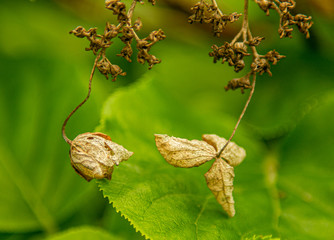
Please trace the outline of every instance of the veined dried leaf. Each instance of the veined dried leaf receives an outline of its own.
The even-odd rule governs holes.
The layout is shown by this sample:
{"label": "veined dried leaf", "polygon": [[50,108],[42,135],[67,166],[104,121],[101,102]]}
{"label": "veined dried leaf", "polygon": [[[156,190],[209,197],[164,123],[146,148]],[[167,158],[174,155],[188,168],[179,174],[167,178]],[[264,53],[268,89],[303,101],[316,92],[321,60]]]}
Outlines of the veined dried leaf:
{"label": "veined dried leaf", "polygon": [[220,158],[215,160],[215,161],[209,170],[205,175],[206,181],[208,186],[211,191],[215,196],[219,204],[220,204],[230,217],[233,217],[235,214],[234,202],[232,193],[233,189],[234,169],[227,163],[222,159]]}
{"label": "veined dried leaf", "polygon": [[86,133],[78,135],[71,143],[70,155],[72,167],[75,169],[78,174],[88,181],[92,180],[94,178],[99,179],[106,178],[110,180],[114,165],[119,165],[119,163],[128,159],[133,153],[129,151],[122,146],[112,142],[110,137],[102,133],[95,132],[97,133]]}
{"label": "veined dried leaf", "polygon": [[[222,153],[221,157],[227,161],[229,165],[230,165],[234,167],[240,164],[246,156],[246,152],[243,148],[238,146],[235,142],[230,142]],[[216,150],[218,153],[223,147],[227,141],[226,139],[213,134],[204,134],[203,136],[202,134],[202,139],[209,144],[213,146]]]}
{"label": "veined dried leaf", "polygon": [[166,135],[159,134],[155,134],[156,145],[159,151],[168,163],[176,167],[180,167],[187,168],[196,167],[204,163],[213,159],[216,154],[216,150],[212,146],[207,143],[203,141],[197,140],[190,140],[179,138],[174,137],[170,137]]}

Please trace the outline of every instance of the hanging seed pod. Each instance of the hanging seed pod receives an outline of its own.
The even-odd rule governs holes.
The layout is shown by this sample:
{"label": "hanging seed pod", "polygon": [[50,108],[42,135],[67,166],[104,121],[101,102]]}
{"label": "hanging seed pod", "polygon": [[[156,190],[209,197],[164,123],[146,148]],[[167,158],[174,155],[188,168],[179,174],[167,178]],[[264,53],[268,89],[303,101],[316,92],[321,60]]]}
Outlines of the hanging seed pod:
{"label": "hanging seed pod", "polygon": [[94,132],[96,133],[84,133],[77,136],[71,143],[70,155],[71,161],[72,166],[79,175],[88,181],[94,179],[101,179],[106,178],[110,180],[113,170],[114,165],[118,166],[120,162],[125,161],[134,154],[129,151],[122,146],[112,142],[110,137],[102,133]]}

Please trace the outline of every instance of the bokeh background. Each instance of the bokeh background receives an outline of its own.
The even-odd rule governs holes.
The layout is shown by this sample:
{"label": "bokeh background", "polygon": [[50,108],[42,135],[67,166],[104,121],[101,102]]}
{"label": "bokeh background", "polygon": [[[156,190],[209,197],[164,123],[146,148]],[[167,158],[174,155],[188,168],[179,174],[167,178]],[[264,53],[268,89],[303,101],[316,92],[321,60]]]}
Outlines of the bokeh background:
{"label": "bokeh background", "polygon": [[[70,165],[67,145],[61,137],[61,124],[68,114],[86,95],[89,75],[94,59],[93,53],[83,50],[89,45],[86,40],[77,38],[67,33],[77,26],[96,27],[102,31],[106,21],[115,22],[115,17],[104,6],[104,1],[88,0],[33,0],[8,1],[2,0],[0,4],[0,81],[0,239],[42,239],[72,228],[83,226],[99,227],[112,234],[115,239],[144,239],[109,204],[94,182],[88,183],[75,174]],[[279,39],[277,32],[278,18],[274,12],[268,18],[251,0],[250,5],[250,25],[255,36],[260,35],[267,38],[259,48],[261,54],[273,49],[288,57],[272,68],[273,77],[260,76],[258,80],[255,95],[241,124],[240,134],[248,136],[244,129],[252,133],[251,137],[276,151],[278,145],[283,144],[283,149],[292,149],[286,157],[290,160],[298,158],[297,163],[285,162],[296,170],[303,165],[303,160],[312,156],[312,164],[307,165],[309,170],[318,165],[325,166],[325,171],[317,171],[320,195],[326,200],[318,199],[315,205],[327,212],[323,218],[332,218],[334,214],[333,206],[328,205],[329,199],[334,199],[333,165],[334,155],[333,148],[334,140],[333,136],[334,50],[333,32],[334,6],[333,1],[298,0],[296,11],[313,16],[315,22],[311,32],[311,37],[308,41],[295,29],[292,39]],[[231,40],[240,27],[241,21],[228,26],[222,39],[212,37],[210,26],[186,23],[193,1],[159,0],[155,7],[147,3],[136,8],[135,15],[141,17],[144,26],[139,35],[143,37],[155,29],[162,28],[168,37],[154,46],[152,53],[162,59],[162,63],[154,67],[152,72],[164,79],[169,95],[187,108],[198,110],[203,115],[214,118],[213,113],[228,115],[232,120],[226,123],[231,130],[247,98],[247,94],[241,95],[239,91],[224,91],[224,87],[230,79],[241,75],[235,74],[232,68],[219,64],[213,64],[208,55],[212,44],[220,45],[226,40]],[[92,97],[69,121],[67,130],[69,137],[73,138],[82,132],[93,131],[100,123],[102,109],[107,98],[120,89],[130,88],[143,76],[149,72],[146,65],[141,65],[134,60],[131,64],[116,56],[123,46],[121,42],[116,40],[108,53],[109,59],[120,66],[127,72],[127,76],[118,78],[116,82],[107,81],[99,72],[94,76]],[[243,1],[226,0],[220,5],[225,12],[242,12]],[[302,239],[318,239],[313,235],[306,235]],[[325,221],[324,226],[333,226]],[[306,117],[314,118],[303,122]],[[298,131],[290,136],[290,132]]]}

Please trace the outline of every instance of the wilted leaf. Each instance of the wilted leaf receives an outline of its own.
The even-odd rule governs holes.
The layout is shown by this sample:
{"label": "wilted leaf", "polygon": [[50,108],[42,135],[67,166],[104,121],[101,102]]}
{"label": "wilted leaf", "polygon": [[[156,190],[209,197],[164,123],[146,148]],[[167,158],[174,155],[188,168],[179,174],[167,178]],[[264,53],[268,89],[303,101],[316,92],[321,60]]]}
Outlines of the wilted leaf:
{"label": "wilted leaf", "polygon": [[[234,167],[238,165],[243,161],[246,156],[246,152],[244,149],[233,142],[230,142],[224,150],[221,155],[221,157],[227,161],[229,165],[233,166]],[[227,141],[226,139],[213,134],[204,134],[203,136],[202,134],[202,139],[214,147],[218,153],[222,148],[223,148]]]}
{"label": "wilted leaf", "polygon": [[218,157],[215,161],[208,172],[205,175],[206,181],[209,188],[215,196],[219,204],[220,204],[230,217],[233,217],[235,214],[234,202],[232,193],[233,189],[234,169],[222,159]]}
{"label": "wilted leaf", "polygon": [[215,149],[204,141],[194,140],[189,140],[180,138],[172,137],[166,136],[168,135],[155,134],[156,145],[159,151],[168,163],[176,167],[190,168],[199,166],[206,162],[211,160],[215,157],[216,153]]}

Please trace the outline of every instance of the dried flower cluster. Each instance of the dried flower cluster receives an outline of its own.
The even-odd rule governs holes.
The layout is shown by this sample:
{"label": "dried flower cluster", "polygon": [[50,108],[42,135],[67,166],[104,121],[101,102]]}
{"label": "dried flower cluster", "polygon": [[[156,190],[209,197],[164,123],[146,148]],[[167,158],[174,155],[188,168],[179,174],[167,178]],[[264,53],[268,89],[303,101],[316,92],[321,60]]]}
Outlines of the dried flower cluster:
{"label": "dried flower cluster", "polygon": [[[99,50],[101,54],[97,66],[98,70],[108,79],[109,74],[112,78],[112,82],[116,80],[117,76],[123,76],[127,74],[117,65],[111,63],[106,56],[106,51],[112,44],[112,39],[119,37],[125,46],[117,56],[121,56],[131,63],[131,57],[133,53],[132,44],[133,40],[137,41],[136,47],[138,50],[137,61],[142,64],[147,62],[150,70],[155,64],[162,62],[149,52],[152,46],[159,41],[163,40],[166,37],[164,33],[161,29],[151,32],[148,37],[141,39],[138,36],[136,32],[140,30],[142,26],[142,23],[139,17],[132,25],[131,21],[132,15],[137,2],[143,3],[142,1],[134,0],[128,12],[126,10],[126,5],[119,0],[106,0],[105,3],[106,8],[112,11],[114,15],[117,15],[118,24],[116,25],[107,22],[103,34],[97,34],[97,28],[91,28],[87,30],[81,26],[69,32],[80,38],[86,38],[90,43],[90,47],[85,49],[88,51],[93,51],[94,55],[98,55]],[[155,2],[154,0],[149,0],[154,6]]]}
{"label": "dried flower cluster", "polygon": [[223,14],[219,8],[214,0],[212,3],[213,4],[209,4],[204,1],[201,1],[197,3],[190,9],[195,13],[189,17],[188,22],[191,23],[196,22],[213,24],[212,25],[213,32],[215,36],[220,37],[221,34],[225,28],[227,24],[228,23],[232,23],[238,20],[241,15],[235,12],[232,13],[228,15],[227,14]]}
{"label": "dried flower cluster", "polygon": [[197,167],[215,158],[215,160],[208,172],[205,175],[207,185],[214,195],[219,203],[231,218],[235,215],[234,201],[232,193],[233,191],[234,167],[240,164],[246,156],[245,150],[232,142],[227,146],[224,152],[220,156],[219,150],[225,146],[227,142],[227,140],[216,135],[210,134],[206,134],[202,136],[203,141],[182,139],[183,138],[170,137],[166,135],[155,134],[155,139],[158,150],[168,163],[176,167],[187,168]]}
{"label": "dried flower cluster", "polygon": [[[271,64],[275,65],[281,59],[285,57],[274,50],[270,51],[264,55],[258,54],[256,47],[259,46],[264,38],[259,36],[253,37],[250,30],[248,22],[248,0],[245,0],[245,7],[242,27],[238,34],[234,38],[231,42],[226,42],[221,46],[213,45],[209,56],[213,58],[214,63],[221,60],[221,63],[227,62],[229,65],[234,67],[234,71],[238,72],[244,69],[245,65],[244,57],[252,56],[253,60],[250,66],[250,71],[242,77],[230,80],[224,90],[234,90],[240,88],[242,93],[244,93],[244,89],[252,89],[252,84],[249,77],[254,76],[254,85],[255,83],[255,77],[257,73],[261,74],[266,73],[271,76],[272,74],[270,70]],[[293,0],[255,0],[262,10],[269,14],[269,9],[274,9],[280,14],[280,25],[279,29],[280,37],[291,37],[292,30],[291,25],[297,25],[299,30],[306,35],[307,39],[309,36],[309,29],[313,23],[308,21],[312,18],[301,14],[293,16],[290,12],[296,5]],[[207,20],[213,18],[213,16],[221,16],[221,26],[218,31],[215,27],[214,32],[216,36],[219,36],[224,28],[229,19],[233,22],[237,20],[241,14],[234,13],[228,16],[232,17],[227,19],[226,15],[223,15],[219,9],[215,0],[212,0],[211,6],[203,1],[198,2],[192,9],[194,13],[189,19],[189,23],[196,22],[215,22]],[[251,52],[247,51],[251,48]]]}
{"label": "dried flower cluster", "polygon": [[281,38],[286,37],[292,37],[291,33],[294,29],[289,26],[296,25],[300,32],[306,35],[306,38],[309,38],[310,36],[309,30],[313,24],[311,16],[307,16],[302,14],[292,15],[291,12],[296,6],[296,2],[293,0],[254,0],[264,12],[269,16],[269,10],[274,9],[279,14],[280,18],[280,23],[278,31]]}
{"label": "dried flower cluster", "polygon": [[[119,66],[111,63],[106,55],[106,51],[112,44],[112,40],[118,36],[125,45],[125,46],[117,56],[121,56],[130,62],[133,52],[131,44],[134,38],[137,44],[138,54],[137,58],[138,62],[143,64],[147,62],[150,70],[156,64],[161,62],[157,58],[149,53],[152,46],[165,38],[164,32],[160,29],[151,33],[146,38],[140,39],[135,31],[141,30],[142,24],[139,17],[132,25],[131,21],[134,9],[137,2],[144,3],[140,0],[133,0],[131,7],[126,12],[126,5],[119,0],[106,0],[105,3],[106,8],[112,11],[117,17],[118,24],[116,25],[107,22],[103,34],[97,34],[97,28],[91,28],[87,30],[80,26],[69,32],[80,38],[87,38],[91,45],[85,51],[92,51],[96,56],[89,80],[88,93],[86,97],[68,116],[65,120],[62,127],[62,134],[64,139],[70,146],[70,151],[71,165],[81,177],[87,180],[106,178],[110,180],[114,165],[118,165],[122,161],[127,160],[133,153],[129,151],[122,146],[112,142],[110,137],[102,133],[84,133],[79,135],[72,141],[66,136],[65,129],[68,121],[71,117],[90,97],[92,80],[96,67],[108,80],[109,74],[112,78],[112,82],[116,80],[117,76],[126,74]],[[149,3],[155,4],[155,0],[148,0]]]}

